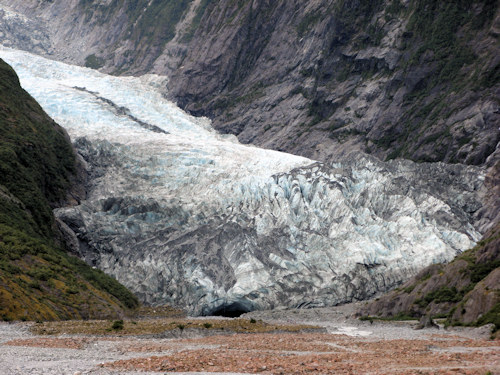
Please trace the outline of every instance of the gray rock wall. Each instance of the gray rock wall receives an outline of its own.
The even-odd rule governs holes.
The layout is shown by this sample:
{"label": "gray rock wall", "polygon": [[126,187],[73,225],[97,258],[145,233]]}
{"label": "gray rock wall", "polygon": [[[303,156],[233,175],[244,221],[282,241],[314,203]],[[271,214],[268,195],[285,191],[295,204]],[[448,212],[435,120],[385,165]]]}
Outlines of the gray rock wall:
{"label": "gray rock wall", "polygon": [[[174,9],[169,1],[158,4],[145,1],[87,1],[49,2],[38,0],[3,0],[2,3],[39,22],[48,30],[54,56],[63,60],[92,65],[117,74],[157,73],[169,76],[168,95],[191,113],[210,117],[219,131],[237,135],[240,141],[325,161],[332,160],[353,150],[362,150],[383,159],[399,157],[420,161],[462,162],[477,165],[485,163],[491,154],[490,167],[498,159],[499,127],[498,37],[500,33],[500,17],[497,3],[484,0],[456,3],[440,3],[424,0],[402,1],[338,1],[334,0],[288,1],[183,1]],[[17,43],[19,48],[41,49],[27,46],[24,41]]]}

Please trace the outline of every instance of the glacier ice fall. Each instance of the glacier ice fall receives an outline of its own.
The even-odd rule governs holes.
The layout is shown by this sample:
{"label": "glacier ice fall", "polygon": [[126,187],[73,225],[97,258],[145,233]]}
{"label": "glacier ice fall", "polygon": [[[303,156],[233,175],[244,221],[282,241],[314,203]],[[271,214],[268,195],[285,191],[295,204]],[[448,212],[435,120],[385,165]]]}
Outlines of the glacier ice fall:
{"label": "glacier ice fall", "polygon": [[60,125],[66,128],[85,163],[89,176],[87,198],[78,205],[56,210],[56,215],[73,235],[76,251],[89,263],[112,275],[129,288],[144,302],[152,304],[171,304],[185,308],[192,314],[212,314],[224,310],[240,312],[266,308],[323,306],[363,299],[396,286],[430,263],[448,260],[474,245],[480,236],[473,226],[472,214],[481,206],[478,195],[484,179],[480,169],[461,165],[417,164],[407,161],[382,162],[368,155],[351,155],[333,164],[326,164],[288,154],[240,144],[235,137],[217,134],[212,128],[208,119],[192,117],[164,98],[160,92],[168,83],[167,77],[149,75],[140,77],[113,77],[85,68],[67,65],[24,52],[1,47],[0,56],[17,70],[22,85]]}

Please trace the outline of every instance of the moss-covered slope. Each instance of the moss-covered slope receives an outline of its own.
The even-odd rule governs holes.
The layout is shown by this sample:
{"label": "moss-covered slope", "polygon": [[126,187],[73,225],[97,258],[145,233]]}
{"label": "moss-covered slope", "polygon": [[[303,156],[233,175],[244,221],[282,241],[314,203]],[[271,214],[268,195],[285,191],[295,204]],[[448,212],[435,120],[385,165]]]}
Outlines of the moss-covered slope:
{"label": "moss-covered slope", "polygon": [[63,202],[76,172],[75,156],[66,134],[20,86],[18,78],[12,68],[0,59],[0,318],[4,320],[19,319],[56,319],[102,317],[120,315],[126,309],[137,306],[137,299],[115,280],[62,251],[56,242],[57,230],[51,208]]}
{"label": "moss-covered slope", "polygon": [[360,312],[361,315],[388,317],[408,316],[419,317],[425,315],[430,315],[436,317],[446,317],[449,324],[457,325],[480,325],[494,322],[496,330],[500,330],[500,223],[488,232],[476,247],[463,253],[448,264],[433,265],[423,270],[401,287],[363,307]]}

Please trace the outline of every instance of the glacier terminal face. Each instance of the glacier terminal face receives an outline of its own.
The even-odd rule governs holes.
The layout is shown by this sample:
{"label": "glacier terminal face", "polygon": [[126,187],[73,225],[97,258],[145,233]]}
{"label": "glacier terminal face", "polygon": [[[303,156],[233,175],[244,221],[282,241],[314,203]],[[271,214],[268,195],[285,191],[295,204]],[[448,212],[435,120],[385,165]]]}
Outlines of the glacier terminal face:
{"label": "glacier terminal face", "polygon": [[22,85],[71,136],[78,151],[86,163],[90,178],[87,198],[77,206],[58,209],[56,214],[73,232],[78,244],[77,251],[86,261],[112,275],[129,288],[144,302],[152,304],[172,304],[186,308],[191,314],[239,313],[263,308],[325,306],[366,298],[397,285],[431,263],[447,261],[475,244],[479,237],[471,217],[481,206],[478,195],[484,179],[481,169],[464,165],[418,164],[407,161],[382,162],[370,156],[355,154],[329,165],[293,155],[239,144],[234,137],[219,134],[212,129],[209,119],[189,116],[162,96],[160,88],[167,84],[167,78],[151,75],[139,77],[115,77],[49,60],[31,54],[2,47],[0,54],[18,73]]}

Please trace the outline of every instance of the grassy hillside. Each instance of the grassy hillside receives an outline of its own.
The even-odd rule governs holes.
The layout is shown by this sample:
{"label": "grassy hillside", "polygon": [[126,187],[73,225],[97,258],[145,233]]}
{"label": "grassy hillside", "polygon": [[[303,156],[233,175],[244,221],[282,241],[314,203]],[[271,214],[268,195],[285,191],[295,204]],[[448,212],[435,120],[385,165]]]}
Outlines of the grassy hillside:
{"label": "grassy hillside", "polygon": [[102,317],[121,315],[125,309],[133,308],[138,305],[137,299],[115,280],[92,268],[61,250],[55,242],[57,230],[51,208],[64,201],[76,170],[75,157],[67,135],[20,86],[17,76],[10,66],[0,59],[0,319],[6,320],[19,319],[56,319]]}

